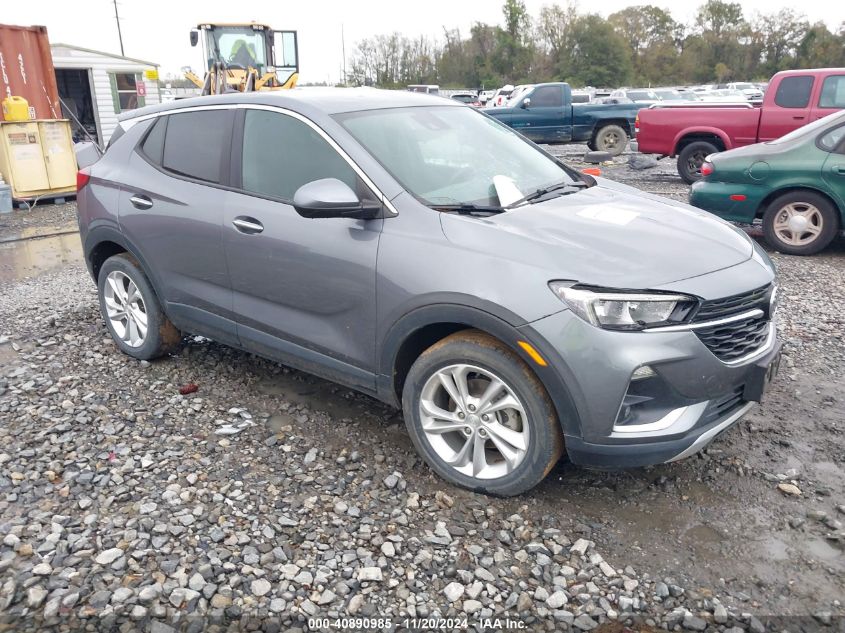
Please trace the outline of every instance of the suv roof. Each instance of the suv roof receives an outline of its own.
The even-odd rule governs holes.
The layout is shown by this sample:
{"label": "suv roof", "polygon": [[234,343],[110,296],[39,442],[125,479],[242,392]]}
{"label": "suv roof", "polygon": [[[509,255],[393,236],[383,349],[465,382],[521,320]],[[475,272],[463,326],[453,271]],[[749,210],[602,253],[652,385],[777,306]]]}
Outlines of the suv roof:
{"label": "suv roof", "polygon": [[183,99],[132,110],[119,116],[118,120],[123,121],[161,112],[200,106],[243,103],[268,105],[298,110],[304,107],[328,114],[397,107],[443,105],[451,105],[448,100],[433,102],[430,94],[396,90],[383,90],[364,87],[360,88],[311,88],[274,91],[240,92]]}

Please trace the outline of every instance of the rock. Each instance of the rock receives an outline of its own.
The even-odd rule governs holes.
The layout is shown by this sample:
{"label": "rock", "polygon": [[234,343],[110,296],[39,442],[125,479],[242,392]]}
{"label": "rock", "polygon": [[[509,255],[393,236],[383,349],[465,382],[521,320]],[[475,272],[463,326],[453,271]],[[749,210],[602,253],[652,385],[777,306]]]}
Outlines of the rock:
{"label": "rock", "polygon": [[357,579],[362,582],[367,581],[377,581],[379,582],[383,580],[382,570],[377,567],[363,567],[358,569]]}
{"label": "rock", "polygon": [[130,618],[134,621],[140,621],[146,618],[148,613],[148,609],[141,605],[134,605],[130,613]]}
{"label": "rock", "polygon": [[52,572],[52,568],[50,564],[46,562],[43,562],[36,565],[32,568],[32,574],[36,576],[49,576]]}
{"label": "rock", "polygon": [[727,622],[728,618],[728,613],[726,609],[722,604],[717,604],[714,610],[713,617],[715,622],[719,624],[723,624]]}
{"label": "rock", "polygon": [[111,603],[122,603],[126,601],[134,595],[134,591],[130,588],[126,587],[120,587],[113,592],[111,599]]}
{"label": "rock", "polygon": [[188,582],[189,588],[196,591],[202,591],[202,590],[206,584],[204,577],[198,573],[194,573],[190,578]]}
{"label": "rock", "polygon": [[594,620],[587,614],[581,614],[573,620],[572,625],[577,628],[584,631],[592,630],[598,626],[598,623]]}
{"label": "rock", "polygon": [[779,490],[784,494],[788,496],[800,496],[802,493],[800,489],[796,485],[782,482],[777,485],[778,490]]}
{"label": "rock", "polygon": [[546,604],[549,608],[554,609],[559,609],[563,606],[568,603],[568,599],[566,595],[563,591],[554,591],[546,600]]}
{"label": "rock", "polygon": [[199,592],[193,590],[188,588],[182,588],[180,587],[173,590],[168,598],[170,604],[179,609],[182,605],[189,604],[200,596]]}
{"label": "rock", "polygon": [[160,589],[153,585],[148,585],[141,588],[138,594],[138,600],[144,603],[149,603],[158,598],[160,594]]}
{"label": "rock", "polygon": [[230,596],[226,596],[218,593],[213,595],[210,601],[211,608],[222,609],[227,607],[232,604],[232,599]]}
{"label": "rock", "polygon": [[470,599],[463,602],[463,611],[469,614],[473,614],[477,612],[482,609],[483,604],[479,601]]}
{"label": "rock", "polygon": [[27,591],[27,606],[32,609],[40,607],[47,595],[47,591],[39,585],[34,585],[36,586],[29,587]]}
{"label": "rock", "polygon": [[570,549],[570,554],[576,554],[581,556],[585,555],[591,544],[587,539],[579,538],[572,546]]}
{"label": "rock", "polygon": [[396,553],[394,544],[390,541],[386,541],[386,542],[382,544],[381,549],[382,553],[387,557],[394,557]]}
{"label": "rock", "polygon": [[697,631],[704,631],[707,627],[707,623],[705,619],[700,618],[688,613],[683,618],[682,626],[687,629]]}
{"label": "rock", "polygon": [[455,602],[463,596],[465,589],[463,585],[457,582],[451,582],[444,588],[443,592],[449,601],[450,602]]}
{"label": "rock", "polygon": [[522,592],[519,596],[516,605],[517,611],[521,613],[529,610],[533,608],[533,600],[530,594],[526,592]]}
{"label": "rock", "polygon": [[100,565],[109,565],[111,564],[124,555],[124,551],[119,548],[111,548],[101,552],[95,559],[95,562]]}
{"label": "rock", "polygon": [[357,594],[352,597],[347,605],[347,613],[351,615],[355,615],[361,610],[364,605],[365,600],[363,595]]}
{"label": "rock", "polygon": [[251,589],[252,593],[256,596],[261,597],[269,593],[273,586],[266,579],[260,578],[261,579],[254,580],[251,584]]}

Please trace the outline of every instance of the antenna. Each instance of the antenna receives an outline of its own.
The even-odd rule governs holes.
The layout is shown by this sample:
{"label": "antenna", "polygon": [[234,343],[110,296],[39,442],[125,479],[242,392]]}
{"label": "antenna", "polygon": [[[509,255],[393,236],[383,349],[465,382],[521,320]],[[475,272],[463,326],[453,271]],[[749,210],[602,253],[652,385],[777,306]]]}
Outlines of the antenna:
{"label": "antenna", "polygon": [[121,56],[125,56],[123,43],[119,16],[118,11],[117,0],[113,0],[114,9],[115,13],[115,20],[116,20],[119,39],[120,44]]}
{"label": "antenna", "polygon": [[342,53],[343,67],[342,75],[343,73],[342,81],[344,86],[347,85],[346,64],[345,46],[344,27],[343,22],[341,25]]}

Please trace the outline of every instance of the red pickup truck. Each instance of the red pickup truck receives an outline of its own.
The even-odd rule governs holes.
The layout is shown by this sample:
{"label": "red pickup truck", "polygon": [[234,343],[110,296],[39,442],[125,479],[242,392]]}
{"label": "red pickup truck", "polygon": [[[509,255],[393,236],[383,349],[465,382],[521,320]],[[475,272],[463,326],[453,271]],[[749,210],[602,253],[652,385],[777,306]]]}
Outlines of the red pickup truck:
{"label": "red pickup truck", "polygon": [[689,184],[701,178],[700,167],[708,154],[778,138],[795,129],[845,107],[845,68],[797,70],[779,72],[772,77],[761,106],[748,103],[727,104],[705,103],[656,104],[639,112],[635,125],[638,150],[643,153],[678,157],[677,170],[682,179]]}

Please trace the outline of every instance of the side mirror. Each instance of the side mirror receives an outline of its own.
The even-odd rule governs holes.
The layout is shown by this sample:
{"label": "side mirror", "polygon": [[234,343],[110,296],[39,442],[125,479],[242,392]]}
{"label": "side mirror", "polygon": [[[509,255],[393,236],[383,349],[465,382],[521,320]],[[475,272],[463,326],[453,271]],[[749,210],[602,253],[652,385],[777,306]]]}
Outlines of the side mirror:
{"label": "side mirror", "polygon": [[190,33],[190,42],[192,47],[195,47],[197,45],[198,41],[199,34],[197,30],[191,30]]}
{"label": "side mirror", "polygon": [[343,182],[334,178],[326,178],[303,184],[295,193],[293,199],[293,205],[296,211],[302,216],[309,219],[334,218],[371,219],[379,216],[382,204],[368,201],[362,202],[351,188]]}
{"label": "side mirror", "polygon": [[531,100],[528,96],[521,102],[521,107],[524,109],[530,108]]}

